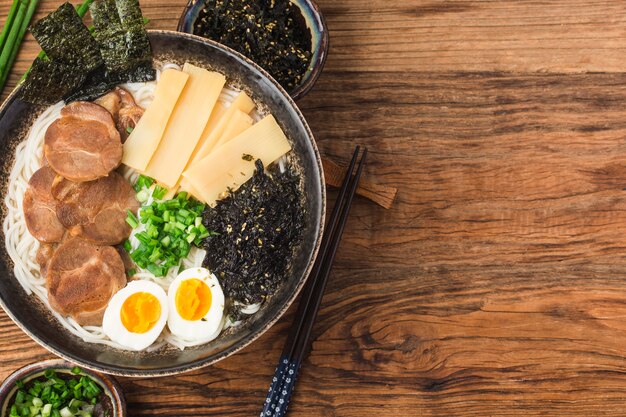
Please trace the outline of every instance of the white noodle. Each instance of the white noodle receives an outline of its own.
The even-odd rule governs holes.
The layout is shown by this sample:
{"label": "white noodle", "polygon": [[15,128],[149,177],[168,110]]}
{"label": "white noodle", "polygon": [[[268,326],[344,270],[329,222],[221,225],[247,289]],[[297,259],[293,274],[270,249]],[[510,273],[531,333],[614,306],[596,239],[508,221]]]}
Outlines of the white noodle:
{"label": "white noodle", "polygon": [[[25,140],[16,147],[14,165],[11,171],[5,202],[7,209],[6,217],[3,223],[6,249],[14,264],[14,275],[26,292],[38,297],[65,329],[85,342],[100,344],[119,349],[128,349],[109,339],[104,332],[101,326],[82,326],[70,317],[64,317],[52,309],[49,304],[45,278],[41,276],[39,266],[35,260],[40,244],[27,230],[22,205],[23,197],[28,185],[28,181],[34,172],[41,167],[43,152],[43,143],[46,130],[59,116],[64,103],[60,102],[45,110],[34,122]],[[166,327],[157,341],[146,350],[156,351],[168,343],[180,349],[205,344],[215,339],[224,329],[237,326],[240,322],[232,323],[226,311],[218,329],[215,333],[201,340],[191,342],[183,340],[171,334]],[[138,105],[146,108],[153,101],[156,82],[129,83],[122,86],[132,94]],[[140,269],[134,278],[156,282],[166,290],[177,274],[179,267],[171,268],[166,277],[158,278],[148,271]],[[206,254],[204,250],[193,247],[188,256],[182,260],[181,269],[200,267]],[[227,105],[231,103],[238,91],[226,87],[220,96],[220,101]],[[241,313],[248,315],[256,313],[262,304],[261,303],[241,307]],[[123,176],[133,184],[138,175],[133,169],[124,169]],[[179,65],[167,62],[157,69],[157,80],[162,70],[170,68],[181,69]],[[252,115],[256,122],[260,119],[260,115],[255,110]],[[136,229],[131,236],[131,242],[138,231]],[[281,171],[285,161],[281,158]],[[151,204],[150,199],[145,204]]]}

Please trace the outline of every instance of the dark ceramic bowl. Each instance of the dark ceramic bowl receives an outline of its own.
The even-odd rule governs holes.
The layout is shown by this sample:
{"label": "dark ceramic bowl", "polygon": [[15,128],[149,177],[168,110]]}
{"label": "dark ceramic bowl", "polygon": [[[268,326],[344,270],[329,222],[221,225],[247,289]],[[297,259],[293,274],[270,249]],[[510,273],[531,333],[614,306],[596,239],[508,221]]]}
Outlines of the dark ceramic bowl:
{"label": "dark ceramic bowl", "polygon": [[[67,361],[57,359],[53,359],[28,365],[12,373],[0,386],[0,416],[7,416],[10,404],[17,390],[16,383],[19,379],[26,383],[34,379],[43,376],[44,372],[50,369],[55,371],[59,374],[71,374],[71,369],[75,366]],[[113,407],[113,414],[111,417],[126,417],[126,404],[121,387],[115,379],[99,373],[81,369],[82,373],[87,375],[103,388],[103,391],[109,398]]]}
{"label": "dark ceramic bowl", "polygon": [[[312,53],[311,61],[308,69],[300,84],[291,91],[287,91],[295,101],[308,93],[315,83],[321,73],[325,63],[329,47],[329,35],[325,20],[317,4],[312,0],[291,0],[291,3],[297,6],[300,10],[307,26],[311,33]],[[195,23],[204,5],[204,0],[190,0],[183,12],[180,18],[178,26],[178,31],[192,34]]]}
{"label": "dark ceramic bowl", "polygon": [[[160,376],[184,372],[214,363],[238,351],[257,338],[276,322],[292,303],[308,276],[319,246],[325,213],[325,191],[323,174],[319,154],[312,134],[301,113],[287,93],[259,67],[244,57],[218,44],[196,36],[172,31],[148,31],[155,60],[183,63],[187,61],[225,74],[229,82],[248,92],[262,111],[272,112],[292,144],[297,166],[303,176],[306,214],[302,243],[296,252],[292,267],[281,289],[265,302],[261,310],[239,327],[225,331],[216,339],[208,344],[182,351],[174,348],[160,350],[156,352],[132,352],[113,349],[100,345],[87,343],[67,332],[34,297],[27,295],[14,276],[12,263],[6,252],[5,245],[0,245],[0,303],[9,316],[32,338],[54,353],[82,367],[112,374],[127,376]],[[15,145],[23,140],[31,121],[44,109],[19,101],[15,90],[0,108],[0,154],[5,183],[12,165]]]}

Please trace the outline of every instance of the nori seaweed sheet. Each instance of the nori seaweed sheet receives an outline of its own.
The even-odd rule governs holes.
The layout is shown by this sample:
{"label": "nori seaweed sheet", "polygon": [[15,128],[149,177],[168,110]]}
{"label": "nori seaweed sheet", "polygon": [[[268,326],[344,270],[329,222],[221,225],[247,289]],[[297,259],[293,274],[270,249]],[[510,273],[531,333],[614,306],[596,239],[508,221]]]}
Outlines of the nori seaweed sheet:
{"label": "nori seaweed sheet", "polygon": [[145,82],[152,81],[156,79],[156,70],[153,68],[151,63],[147,65],[142,65],[136,68],[132,71],[128,73],[127,82]]}
{"label": "nori seaweed sheet", "polygon": [[143,18],[139,4],[138,0],[117,0],[116,3],[119,18],[123,26],[127,28],[130,28],[135,26],[143,28],[144,23]]}
{"label": "nori seaweed sheet", "polygon": [[120,77],[113,77],[107,74],[103,66],[97,69],[97,70],[90,74],[89,79],[77,90],[71,92],[63,97],[64,101],[68,103],[75,101],[92,101],[108,92],[121,83],[126,82]]}
{"label": "nori seaweed sheet", "polygon": [[[203,216],[205,227],[217,234],[206,239],[203,246],[208,252],[203,264],[216,273],[226,295],[233,300],[243,304],[257,303],[276,291],[283,282],[289,269],[295,246],[301,241],[304,224],[304,211],[299,176],[288,170],[284,173],[277,172],[269,174],[264,171],[262,162],[258,159],[255,163],[256,171],[252,178],[224,199],[218,201],[215,208],[207,208]],[[230,312],[237,318],[238,314],[236,309]]]}
{"label": "nori seaweed sheet", "polygon": [[[26,80],[22,96],[24,100],[36,103],[54,103],[62,98],[67,102],[82,100],[92,100],[101,96],[117,85],[127,82],[146,82],[156,79],[156,72],[152,66],[151,48],[144,25],[142,14],[137,0],[96,0],[90,7],[94,25],[93,37],[69,2],[64,4],[54,12],[37,22],[31,29],[35,37],[50,59],[46,64],[37,61],[37,70],[33,76],[29,75]],[[51,74],[52,83],[45,82],[45,67]]]}
{"label": "nori seaweed sheet", "polygon": [[24,101],[36,104],[41,104],[50,105],[58,102],[60,98],[66,95],[80,86],[85,81],[87,74],[75,71],[74,68],[55,61],[47,61],[37,57],[33,63],[27,78],[21,90],[20,98]]}
{"label": "nori seaweed sheet", "polygon": [[128,82],[145,82],[154,80],[156,76],[156,72],[151,66],[150,68],[140,67],[127,74],[109,74],[102,66],[90,75],[88,80],[76,90],[63,97],[64,101],[68,103],[75,101],[92,101],[102,96],[113,89],[116,86]]}
{"label": "nori seaweed sheet", "polygon": [[146,82],[156,79],[156,72],[152,66],[151,48],[144,25],[142,13],[137,0],[97,0],[91,4],[90,9],[94,25],[94,35],[104,61],[104,67],[98,69],[80,89],[65,97],[66,102],[81,100],[92,100],[101,96],[109,91],[115,86],[125,82]]}
{"label": "nori seaweed sheet", "polygon": [[73,67],[72,72],[88,73],[100,66],[103,62],[97,43],[72,5],[66,2],[55,11],[40,20],[29,29],[51,61]]}
{"label": "nori seaweed sheet", "polygon": [[152,60],[151,53],[151,47],[143,23],[143,18],[137,0],[98,0],[90,5],[90,11],[94,21],[94,34],[104,60],[107,71],[113,74],[125,73],[129,74],[139,67],[151,67]]}
{"label": "nori seaweed sheet", "polygon": [[91,74],[86,82],[77,90],[71,92],[63,97],[64,101],[68,103],[75,101],[92,101],[102,96],[113,89],[114,87],[127,82],[145,82],[154,80],[157,72],[152,68],[139,67],[132,72],[127,74],[111,74],[107,73],[103,66]]}

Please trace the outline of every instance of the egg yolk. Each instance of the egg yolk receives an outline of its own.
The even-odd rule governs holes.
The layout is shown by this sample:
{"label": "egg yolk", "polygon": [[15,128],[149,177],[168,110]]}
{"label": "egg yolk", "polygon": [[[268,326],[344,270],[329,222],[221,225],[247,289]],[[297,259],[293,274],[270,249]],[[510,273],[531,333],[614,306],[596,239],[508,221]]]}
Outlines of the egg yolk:
{"label": "egg yolk", "polygon": [[211,307],[212,299],[211,291],[207,284],[200,279],[192,278],[181,282],[175,296],[175,302],[178,313],[184,320],[195,321],[199,320],[205,316]]}
{"label": "egg yolk", "polygon": [[127,330],[133,333],[145,333],[152,329],[161,316],[161,305],[158,299],[152,294],[145,292],[139,292],[133,294],[126,299],[123,304],[120,313],[122,323]]}

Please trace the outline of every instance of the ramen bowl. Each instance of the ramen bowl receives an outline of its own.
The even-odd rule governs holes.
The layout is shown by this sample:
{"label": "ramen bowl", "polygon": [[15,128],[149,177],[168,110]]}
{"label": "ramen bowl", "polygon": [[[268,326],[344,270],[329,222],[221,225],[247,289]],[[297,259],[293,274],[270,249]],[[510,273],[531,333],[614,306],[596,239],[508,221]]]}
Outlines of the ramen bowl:
{"label": "ramen bowl", "polygon": [[[15,277],[13,264],[4,245],[0,249],[0,304],[17,325],[32,338],[55,354],[83,368],[123,376],[164,376],[192,370],[209,365],[235,353],[256,339],[274,324],[293,302],[308,276],[319,247],[325,212],[325,192],[323,174],[319,154],[309,127],[290,96],[258,66],[241,55],[217,43],[192,35],[178,32],[151,30],[149,36],[155,61],[180,63],[188,62],[225,74],[229,84],[247,92],[262,111],[270,112],[275,118],[292,145],[296,168],[302,177],[304,201],[304,227],[301,244],[295,252],[290,269],[280,289],[264,302],[260,310],[239,326],[226,330],[216,339],[206,344],[182,350],[172,347],[137,352],[114,349],[100,344],[88,343],[70,333],[33,294],[28,295]],[[19,86],[0,108],[0,150],[3,162],[2,170],[5,180],[3,195],[6,194],[8,175],[12,165],[15,146],[24,139],[32,122],[46,108],[28,104],[17,98]]]}

